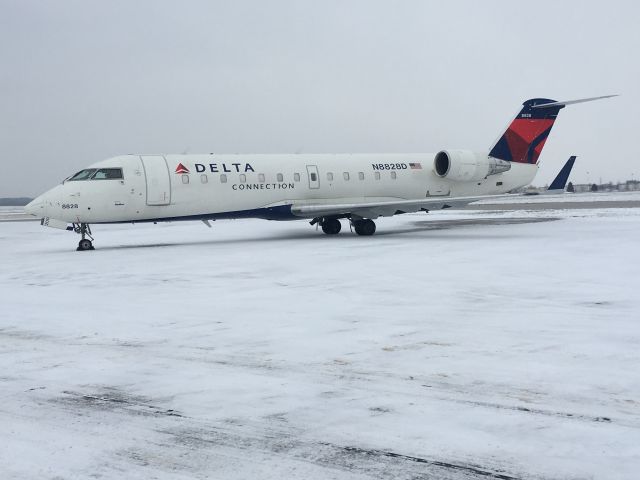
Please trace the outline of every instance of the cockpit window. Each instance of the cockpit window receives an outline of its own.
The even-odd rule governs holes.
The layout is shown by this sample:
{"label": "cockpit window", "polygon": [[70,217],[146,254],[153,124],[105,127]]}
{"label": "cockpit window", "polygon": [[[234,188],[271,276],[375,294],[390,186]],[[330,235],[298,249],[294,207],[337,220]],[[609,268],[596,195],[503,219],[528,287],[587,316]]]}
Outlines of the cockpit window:
{"label": "cockpit window", "polygon": [[78,172],[68,179],[68,181],[72,181],[87,180],[96,172],[96,169],[85,169]]}
{"label": "cockpit window", "polygon": [[121,168],[103,168],[97,170],[93,176],[91,176],[91,180],[96,180],[117,179],[123,179],[123,174]]}

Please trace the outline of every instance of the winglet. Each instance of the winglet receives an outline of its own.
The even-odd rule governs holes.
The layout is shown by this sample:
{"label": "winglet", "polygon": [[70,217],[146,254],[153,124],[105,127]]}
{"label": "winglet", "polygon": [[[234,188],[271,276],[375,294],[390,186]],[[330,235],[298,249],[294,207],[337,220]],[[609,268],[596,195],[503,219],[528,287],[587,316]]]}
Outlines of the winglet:
{"label": "winglet", "polygon": [[610,98],[619,96],[619,94],[613,94],[615,95],[610,95],[579,99],[566,101],[558,101],[539,104],[530,106],[535,109],[541,108],[556,107],[562,107],[573,104],[588,102],[597,100],[602,99]]}
{"label": "winglet", "polygon": [[560,171],[547,190],[549,192],[559,192],[564,191],[570,174],[575,162],[576,156],[571,156]]}

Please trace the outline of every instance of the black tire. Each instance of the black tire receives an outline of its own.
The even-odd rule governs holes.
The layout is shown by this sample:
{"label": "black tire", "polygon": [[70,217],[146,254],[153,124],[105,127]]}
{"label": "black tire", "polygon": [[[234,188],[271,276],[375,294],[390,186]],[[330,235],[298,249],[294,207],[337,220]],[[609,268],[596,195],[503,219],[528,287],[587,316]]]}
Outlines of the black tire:
{"label": "black tire", "polygon": [[341,230],[341,223],[338,219],[332,218],[331,219],[327,219],[323,221],[321,226],[324,233],[328,235],[333,235],[338,234]]}
{"label": "black tire", "polygon": [[94,250],[94,248],[91,241],[87,239],[81,239],[78,245],[77,251],[81,251]]}
{"label": "black tire", "polygon": [[354,229],[357,234],[363,236],[370,236],[374,234],[376,230],[376,225],[374,221],[369,219],[365,219],[354,222]]}

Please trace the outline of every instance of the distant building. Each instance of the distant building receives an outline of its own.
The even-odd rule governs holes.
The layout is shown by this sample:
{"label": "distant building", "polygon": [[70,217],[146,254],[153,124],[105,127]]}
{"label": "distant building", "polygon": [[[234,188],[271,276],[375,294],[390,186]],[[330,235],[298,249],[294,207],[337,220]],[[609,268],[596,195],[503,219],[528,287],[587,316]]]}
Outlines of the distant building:
{"label": "distant building", "polygon": [[[615,183],[611,182],[607,183],[599,183],[577,184],[572,182],[568,182],[567,189],[568,192],[582,193],[589,192],[609,192],[640,191],[640,180],[627,180],[627,181]],[[537,192],[541,192],[547,189],[547,184],[543,187],[538,187],[530,186],[525,188],[519,189],[519,191],[512,193],[523,193],[525,192],[531,194]]]}

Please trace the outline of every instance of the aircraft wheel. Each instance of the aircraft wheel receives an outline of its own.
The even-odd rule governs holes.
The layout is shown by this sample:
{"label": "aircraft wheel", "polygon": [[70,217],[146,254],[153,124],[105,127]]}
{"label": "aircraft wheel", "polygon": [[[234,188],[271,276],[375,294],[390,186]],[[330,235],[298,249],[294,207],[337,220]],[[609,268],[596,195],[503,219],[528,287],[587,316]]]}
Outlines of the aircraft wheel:
{"label": "aircraft wheel", "polygon": [[355,232],[359,235],[366,236],[370,236],[374,234],[376,230],[376,226],[374,221],[370,219],[366,219],[353,222]]}
{"label": "aircraft wheel", "polygon": [[81,239],[79,243],[77,249],[77,251],[81,251],[94,250],[94,248],[91,241],[87,239]]}
{"label": "aircraft wheel", "polygon": [[341,223],[338,219],[333,218],[327,219],[322,222],[322,229],[325,234],[332,235],[338,234],[341,230]]}

